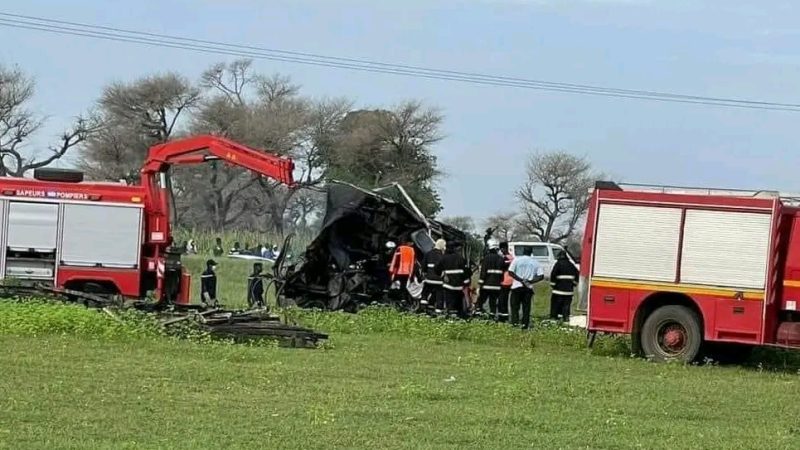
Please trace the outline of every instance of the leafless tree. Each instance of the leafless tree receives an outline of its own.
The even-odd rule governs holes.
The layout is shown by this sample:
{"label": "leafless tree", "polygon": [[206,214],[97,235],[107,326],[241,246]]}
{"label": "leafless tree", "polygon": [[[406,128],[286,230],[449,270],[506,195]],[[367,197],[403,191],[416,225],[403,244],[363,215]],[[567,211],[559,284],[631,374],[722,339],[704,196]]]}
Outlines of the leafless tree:
{"label": "leafless tree", "polygon": [[289,99],[295,98],[300,93],[300,86],[293,84],[290,77],[278,74],[270,76],[257,76],[257,84],[258,96],[268,104],[272,104]]}
{"label": "leafless tree", "polygon": [[197,107],[200,100],[200,91],[182,76],[172,73],[145,77],[129,83],[113,83],[104,90],[98,104],[104,130],[89,139],[82,150],[79,164],[92,178],[138,180],[138,174],[150,146],[170,140],[173,136],[179,133],[179,126],[186,113]]}
{"label": "leafless tree", "polygon": [[101,107],[111,119],[123,120],[140,129],[143,134],[150,137],[157,142],[166,142],[172,135],[184,112],[196,106],[200,99],[200,91],[195,87],[183,76],[173,73],[167,73],[162,75],[147,76],[129,84],[123,83],[113,83],[105,89],[99,103]]}
{"label": "leafless tree", "polygon": [[77,164],[86,174],[89,178],[97,180],[124,180],[128,182],[132,182],[138,179],[143,157],[152,140],[136,132],[133,128],[117,121],[109,121],[92,136],[81,150]]}
{"label": "leafless tree", "polygon": [[516,225],[517,215],[510,212],[501,212],[493,215],[486,219],[484,223],[487,228],[492,228],[494,231],[493,237],[501,241],[509,241],[513,238]]}
{"label": "leafless tree", "polygon": [[[259,183],[259,198],[265,200],[263,206],[269,211],[270,225],[273,231],[282,232],[284,220],[288,209],[299,191],[317,187],[322,183],[325,173],[325,162],[341,123],[350,108],[350,102],[344,99],[303,100],[300,104],[285,100],[276,101],[275,97],[268,97],[261,100],[268,102],[267,107],[275,113],[275,117],[283,117],[277,123],[282,123],[285,128],[277,128],[275,137],[278,148],[286,148],[281,152],[293,158],[296,165],[296,185],[291,188],[279,185],[273,181],[261,179]],[[315,209],[322,205],[320,201],[311,201],[319,198],[311,195],[300,200],[300,206]],[[313,211],[309,210],[302,217],[306,217]],[[291,92],[286,89],[281,92]]]}
{"label": "leafless tree", "polygon": [[439,221],[446,224],[456,228],[468,234],[474,234],[476,230],[475,222],[473,218],[469,216],[452,216],[439,219]]}
{"label": "leafless tree", "polygon": [[578,157],[563,151],[535,154],[530,158],[527,169],[527,180],[517,192],[517,196],[524,206],[519,221],[520,227],[536,238],[544,242],[562,242],[574,233],[588,206],[589,191],[598,176],[593,171],[590,163],[584,157]]}
{"label": "leafless tree", "polygon": [[213,89],[225,96],[230,103],[237,105],[244,105],[246,92],[251,87],[254,80],[253,75],[251,72],[252,61],[247,59],[240,59],[228,64],[223,63],[219,63],[212,66],[204,72],[201,78],[201,87],[208,89]]}
{"label": "leafless tree", "polygon": [[[300,94],[300,88],[292,83],[290,79],[281,75],[264,76],[254,72],[248,59],[213,66],[203,74],[201,85],[206,88],[207,97],[194,114],[191,129],[193,133],[211,133],[224,136],[273,154],[289,156],[295,161],[297,186],[289,188],[267,178],[255,177],[239,168],[216,164],[183,172],[181,176],[182,184],[196,186],[186,190],[188,195],[181,199],[181,204],[196,211],[185,216],[187,220],[196,215],[208,228],[223,229],[241,225],[249,227],[263,227],[281,233],[286,222],[305,221],[320,204],[316,197],[302,197],[296,203],[293,199],[301,189],[318,186],[324,174],[325,154],[339,129],[339,124],[350,108],[350,102],[343,99],[312,100]],[[194,226],[202,227],[203,223],[193,223]]]}
{"label": "leafless tree", "polygon": [[293,196],[287,208],[286,218],[289,226],[296,230],[303,230],[308,228],[318,217],[324,201],[324,196],[321,192],[306,189],[299,192]]}
{"label": "leafless tree", "polygon": [[47,166],[66,155],[69,150],[82,143],[100,127],[92,117],[78,117],[72,126],[62,134],[58,143],[50,146],[48,155],[39,157],[36,153],[25,152],[24,146],[43,123],[43,119],[35,115],[28,107],[35,93],[35,84],[33,79],[17,69],[10,69],[0,66],[0,176],[22,177],[27,171]]}
{"label": "leafless tree", "polygon": [[288,187],[221,162],[190,167],[175,167],[171,172],[178,216],[183,226],[221,230],[242,226],[281,232],[285,225],[303,226],[317,217],[322,201],[319,195],[306,195],[300,191],[322,187],[326,178],[335,177],[371,188],[397,182],[402,183],[424,212],[431,214],[441,209],[434,183],[440,174],[430,147],[441,139],[442,114],[417,102],[407,102],[389,110],[351,112],[352,102],[341,98],[314,99],[302,94],[300,87],[283,75],[265,76],[256,72],[248,59],[212,66],[203,73],[196,87],[179,75],[169,73],[142,78],[131,83],[114,83],[104,90],[98,105],[105,127],[84,145],[79,165],[93,177],[135,181],[148,147],[186,133],[207,133],[224,136],[269,153],[291,157],[296,163],[296,186]]}

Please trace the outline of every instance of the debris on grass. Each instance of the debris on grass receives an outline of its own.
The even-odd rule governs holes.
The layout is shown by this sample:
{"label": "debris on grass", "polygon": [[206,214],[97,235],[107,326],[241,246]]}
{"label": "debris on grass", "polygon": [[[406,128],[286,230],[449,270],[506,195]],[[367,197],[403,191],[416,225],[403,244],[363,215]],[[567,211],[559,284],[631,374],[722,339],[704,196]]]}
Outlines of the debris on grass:
{"label": "debris on grass", "polygon": [[29,335],[58,334],[69,334],[102,338],[133,337],[174,337],[206,343],[212,341],[259,343],[263,341],[278,341],[285,345],[296,347],[315,347],[318,342],[328,336],[300,326],[281,323],[278,317],[266,315],[260,312],[246,312],[238,313],[215,311],[204,313],[171,316],[162,314],[147,313],[131,309],[91,308],[76,304],[31,300],[23,301],[0,301],[0,334]]}

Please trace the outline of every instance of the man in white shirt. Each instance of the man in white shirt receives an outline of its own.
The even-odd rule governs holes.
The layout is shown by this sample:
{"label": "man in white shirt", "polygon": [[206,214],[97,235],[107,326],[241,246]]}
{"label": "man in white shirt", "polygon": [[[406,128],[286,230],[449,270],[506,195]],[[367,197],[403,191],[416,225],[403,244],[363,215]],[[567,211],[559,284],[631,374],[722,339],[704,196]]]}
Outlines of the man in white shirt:
{"label": "man in white shirt", "polygon": [[[543,270],[536,260],[532,256],[532,247],[524,247],[522,256],[514,258],[509,268],[509,274],[514,280],[511,289],[510,299],[511,307],[511,324],[515,326],[519,325],[521,320],[523,329],[529,329],[530,325],[532,302],[534,293],[533,290],[534,284],[544,280]],[[520,307],[522,310],[522,316],[520,319]]]}

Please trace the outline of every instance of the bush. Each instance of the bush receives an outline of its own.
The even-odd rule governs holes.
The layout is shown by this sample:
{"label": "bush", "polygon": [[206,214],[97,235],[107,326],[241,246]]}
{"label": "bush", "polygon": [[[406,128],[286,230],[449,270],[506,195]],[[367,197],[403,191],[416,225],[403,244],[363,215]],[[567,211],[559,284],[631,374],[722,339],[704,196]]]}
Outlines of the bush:
{"label": "bush", "polygon": [[55,304],[50,302],[34,301],[0,301],[0,334],[27,335],[60,334],[71,334],[83,336],[106,338],[133,337],[152,337],[164,334],[160,325],[152,316],[133,310],[127,310],[116,312],[112,315],[97,309],[90,309],[80,305],[66,304]]}

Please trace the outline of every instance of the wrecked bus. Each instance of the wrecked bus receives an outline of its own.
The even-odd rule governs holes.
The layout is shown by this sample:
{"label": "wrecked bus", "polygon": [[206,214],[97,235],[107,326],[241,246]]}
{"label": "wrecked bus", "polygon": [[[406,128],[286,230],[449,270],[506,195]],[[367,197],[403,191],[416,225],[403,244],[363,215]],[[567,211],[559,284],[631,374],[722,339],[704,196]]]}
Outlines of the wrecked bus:
{"label": "wrecked bus", "polygon": [[[301,307],[354,311],[361,305],[390,302],[387,295],[391,284],[387,270],[393,251],[386,243],[412,242],[417,251],[418,258],[433,249],[435,240],[442,238],[468,255],[470,250],[468,236],[460,230],[424,216],[400,186],[395,184],[382,189],[371,191],[344,182],[330,182],[327,188],[326,213],[319,233],[307,248],[301,262],[285,269],[280,289],[281,297]],[[399,305],[414,310],[413,299],[408,299],[409,304]]]}

